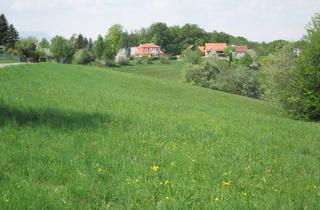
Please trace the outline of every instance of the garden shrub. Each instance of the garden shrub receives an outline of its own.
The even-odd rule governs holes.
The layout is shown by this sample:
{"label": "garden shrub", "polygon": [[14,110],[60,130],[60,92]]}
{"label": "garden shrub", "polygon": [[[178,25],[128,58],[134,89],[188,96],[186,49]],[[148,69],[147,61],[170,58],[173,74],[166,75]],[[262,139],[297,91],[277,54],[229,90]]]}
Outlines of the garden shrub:
{"label": "garden shrub", "polygon": [[143,64],[144,62],[142,57],[136,57],[135,60],[135,64]]}
{"label": "garden shrub", "polygon": [[87,50],[85,49],[81,49],[79,50],[74,54],[73,63],[76,64],[86,64],[90,63],[93,59],[93,58],[92,54]]}
{"label": "garden shrub", "polygon": [[127,65],[129,64],[129,60],[130,60],[128,56],[127,50],[125,49],[121,49],[117,54],[115,60],[117,64],[122,65]]}
{"label": "garden shrub", "polygon": [[164,56],[161,56],[159,57],[160,63],[165,64],[169,64],[169,60],[168,57]]}
{"label": "garden shrub", "polygon": [[248,68],[244,66],[238,65],[230,65],[226,60],[219,60],[213,59],[205,62],[199,65],[188,65],[185,70],[183,76],[184,80],[194,85],[200,86],[232,93],[247,96],[256,98],[260,98],[262,91],[260,83],[258,76],[259,72],[253,71]]}

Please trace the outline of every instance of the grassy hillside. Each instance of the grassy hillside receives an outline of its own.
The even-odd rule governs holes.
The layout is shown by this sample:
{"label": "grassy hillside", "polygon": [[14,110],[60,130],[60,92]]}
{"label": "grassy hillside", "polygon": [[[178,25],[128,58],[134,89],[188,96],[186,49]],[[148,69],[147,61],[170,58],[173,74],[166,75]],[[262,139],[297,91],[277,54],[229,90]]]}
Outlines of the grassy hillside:
{"label": "grassy hillside", "polygon": [[159,78],[177,81],[181,80],[181,75],[183,68],[184,63],[176,61],[168,61],[171,63],[166,64],[162,64],[158,62],[156,62],[153,64],[149,64],[124,66],[120,68],[112,68],[112,70],[117,70],[123,72],[131,73],[135,74],[142,75]]}
{"label": "grassy hillside", "polygon": [[[285,118],[278,109],[265,102],[243,97],[191,86],[182,83],[154,77],[158,74],[144,74],[148,70],[146,65],[139,75],[100,68],[70,65],[39,64],[16,66],[0,70],[0,207],[4,209],[174,209],[318,209],[320,198],[320,124],[297,121]],[[161,68],[157,65],[148,68],[159,68],[153,72],[173,78],[168,65],[165,74],[161,74]],[[135,71],[135,67],[126,67],[125,71]]]}

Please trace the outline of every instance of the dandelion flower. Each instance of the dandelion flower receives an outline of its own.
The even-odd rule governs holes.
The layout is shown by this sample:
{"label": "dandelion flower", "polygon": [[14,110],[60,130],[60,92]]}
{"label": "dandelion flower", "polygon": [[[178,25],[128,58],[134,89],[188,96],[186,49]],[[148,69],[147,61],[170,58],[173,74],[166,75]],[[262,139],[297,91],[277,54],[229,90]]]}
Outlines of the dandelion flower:
{"label": "dandelion flower", "polygon": [[222,183],[224,187],[230,187],[231,185],[231,181],[223,181]]}
{"label": "dandelion flower", "polygon": [[157,172],[159,170],[159,166],[155,165],[154,164],[151,168],[151,169],[153,172]]}

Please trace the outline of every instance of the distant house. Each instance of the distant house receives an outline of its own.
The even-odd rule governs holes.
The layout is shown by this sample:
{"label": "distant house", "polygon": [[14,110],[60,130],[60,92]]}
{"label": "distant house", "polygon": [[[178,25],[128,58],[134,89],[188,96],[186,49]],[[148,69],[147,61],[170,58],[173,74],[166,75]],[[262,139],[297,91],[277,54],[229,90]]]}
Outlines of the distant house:
{"label": "distant house", "polygon": [[6,47],[1,45],[0,46],[0,50],[6,50]]}
{"label": "distant house", "polygon": [[134,47],[135,52],[133,56],[140,57],[141,57],[145,56],[150,57],[152,56],[157,57],[164,53],[163,52],[161,49],[161,47],[155,44],[151,43],[145,43],[147,44],[142,44],[139,46],[135,48]]}
{"label": "distant house", "polygon": [[211,56],[209,55],[211,54],[216,54],[221,57],[224,56],[224,50],[228,47],[226,43],[205,43],[204,47],[203,50],[204,48],[205,57]]}
{"label": "distant house", "polygon": [[240,58],[244,56],[247,52],[248,50],[248,46],[246,45],[236,45],[235,48],[235,52],[234,54],[235,58]]}

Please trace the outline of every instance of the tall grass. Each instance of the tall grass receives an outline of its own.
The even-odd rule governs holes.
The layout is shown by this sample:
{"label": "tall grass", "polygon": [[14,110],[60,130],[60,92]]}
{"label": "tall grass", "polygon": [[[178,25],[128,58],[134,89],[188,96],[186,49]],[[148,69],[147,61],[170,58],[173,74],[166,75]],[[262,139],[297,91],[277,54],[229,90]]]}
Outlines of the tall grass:
{"label": "tall grass", "polygon": [[[177,71],[180,64],[164,65],[167,73],[161,74],[159,65],[145,65],[139,75],[107,69],[71,65],[43,64],[10,67],[0,70],[0,209],[195,209],[319,209],[320,160],[319,124],[291,120],[282,115],[277,108],[265,102],[188,85],[163,78],[162,75],[170,75],[170,68]],[[138,67],[130,66],[123,69],[128,72]],[[154,67],[156,73],[150,75]]]}

